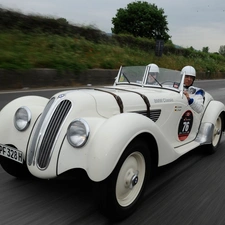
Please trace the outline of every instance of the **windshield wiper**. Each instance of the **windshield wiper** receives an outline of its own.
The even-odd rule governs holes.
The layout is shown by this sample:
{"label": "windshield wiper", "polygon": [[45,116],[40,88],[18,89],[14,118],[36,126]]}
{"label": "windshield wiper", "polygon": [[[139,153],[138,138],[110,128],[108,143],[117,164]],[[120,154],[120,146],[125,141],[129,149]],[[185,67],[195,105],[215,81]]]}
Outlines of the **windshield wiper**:
{"label": "windshield wiper", "polygon": [[149,74],[156,82],[160,87],[163,87],[161,83],[153,76],[150,74]]}
{"label": "windshield wiper", "polygon": [[123,71],[122,74],[129,84],[130,84],[130,82],[126,75],[125,75]]}

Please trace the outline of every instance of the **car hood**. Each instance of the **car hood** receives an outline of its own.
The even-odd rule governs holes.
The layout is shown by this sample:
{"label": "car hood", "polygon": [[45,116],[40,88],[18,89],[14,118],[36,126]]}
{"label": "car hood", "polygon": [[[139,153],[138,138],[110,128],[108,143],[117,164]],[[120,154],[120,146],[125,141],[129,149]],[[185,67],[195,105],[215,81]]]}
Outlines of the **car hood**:
{"label": "car hood", "polygon": [[117,88],[113,87],[91,88],[84,88],[63,92],[57,94],[56,97],[63,95],[68,99],[73,102],[74,107],[80,116],[87,116],[87,114],[91,113],[93,114],[95,110],[99,115],[103,117],[108,118],[114,115],[125,112],[142,112],[146,111],[148,107],[155,108],[160,108],[160,103],[164,104],[167,102],[173,102],[175,97],[179,93],[168,90],[156,88],[149,89],[141,88]]}

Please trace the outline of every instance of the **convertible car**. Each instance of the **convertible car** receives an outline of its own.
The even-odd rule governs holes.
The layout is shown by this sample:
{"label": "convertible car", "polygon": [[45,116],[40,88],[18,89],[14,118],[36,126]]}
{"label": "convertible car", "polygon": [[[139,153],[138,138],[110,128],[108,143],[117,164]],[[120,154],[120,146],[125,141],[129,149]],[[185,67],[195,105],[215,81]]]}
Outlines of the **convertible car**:
{"label": "convertible car", "polygon": [[225,107],[221,102],[215,101],[209,93],[205,92],[204,99],[204,110],[200,113],[195,112],[189,105],[187,100],[183,93],[183,84],[185,75],[178,71],[160,68],[154,83],[148,83],[148,78],[151,65],[145,66],[122,66],[119,70],[114,84],[110,86],[97,87],[84,87],[57,93],[49,99],[36,96],[29,96],[18,98],[7,104],[0,112],[0,124],[4,129],[0,129],[0,164],[5,171],[15,177],[24,178],[31,176],[43,179],[52,179],[72,170],[82,170],[86,176],[98,186],[100,210],[109,218],[119,220],[129,216],[137,207],[149,177],[156,168],[170,163],[186,153],[198,147],[204,145],[205,152],[214,153],[218,147],[224,129]]}

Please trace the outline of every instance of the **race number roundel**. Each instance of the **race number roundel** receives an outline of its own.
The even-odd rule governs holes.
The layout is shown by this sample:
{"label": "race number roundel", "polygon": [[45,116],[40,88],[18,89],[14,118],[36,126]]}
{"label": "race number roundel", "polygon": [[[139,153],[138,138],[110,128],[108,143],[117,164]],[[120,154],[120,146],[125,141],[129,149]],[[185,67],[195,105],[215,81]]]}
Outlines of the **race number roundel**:
{"label": "race number roundel", "polygon": [[178,137],[180,141],[184,141],[188,136],[190,134],[193,122],[193,115],[191,111],[189,110],[185,112],[182,117],[179,124],[178,131]]}

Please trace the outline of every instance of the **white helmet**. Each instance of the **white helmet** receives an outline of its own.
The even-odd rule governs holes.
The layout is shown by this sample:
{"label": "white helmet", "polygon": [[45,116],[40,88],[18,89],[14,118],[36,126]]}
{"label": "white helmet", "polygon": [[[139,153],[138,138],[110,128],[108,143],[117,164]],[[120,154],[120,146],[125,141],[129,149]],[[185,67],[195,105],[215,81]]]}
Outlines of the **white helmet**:
{"label": "white helmet", "polygon": [[153,64],[149,64],[146,66],[150,67],[149,73],[150,72],[151,73],[159,73],[159,67],[155,64],[151,63]]}
{"label": "white helmet", "polygon": [[196,77],[196,71],[194,67],[190,66],[186,66],[182,68],[184,69],[181,70],[181,73],[184,73],[185,71],[185,74],[191,76]]}

